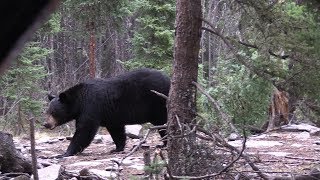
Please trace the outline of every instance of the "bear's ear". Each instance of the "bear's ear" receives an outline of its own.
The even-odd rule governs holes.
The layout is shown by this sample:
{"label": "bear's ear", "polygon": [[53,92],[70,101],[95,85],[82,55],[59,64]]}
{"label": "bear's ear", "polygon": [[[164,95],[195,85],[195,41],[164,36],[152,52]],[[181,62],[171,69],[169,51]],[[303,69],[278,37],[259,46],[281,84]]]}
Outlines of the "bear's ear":
{"label": "bear's ear", "polygon": [[49,100],[50,101],[56,97],[50,94],[47,95]]}
{"label": "bear's ear", "polygon": [[59,94],[59,101],[62,103],[68,103],[68,98],[67,93],[63,92]]}

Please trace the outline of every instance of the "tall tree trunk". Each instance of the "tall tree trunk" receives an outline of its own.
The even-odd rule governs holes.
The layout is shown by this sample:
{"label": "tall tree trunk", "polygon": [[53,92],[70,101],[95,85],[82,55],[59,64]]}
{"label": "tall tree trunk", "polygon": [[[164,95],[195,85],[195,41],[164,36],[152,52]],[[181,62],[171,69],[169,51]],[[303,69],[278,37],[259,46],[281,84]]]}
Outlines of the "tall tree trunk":
{"label": "tall tree trunk", "polygon": [[169,137],[169,147],[168,151],[169,161],[169,167],[173,175],[196,175],[198,171],[189,165],[197,159],[187,156],[193,151],[195,140],[195,134],[192,133],[182,138],[174,138],[174,136],[180,135],[188,130],[183,124],[190,125],[196,116],[196,89],[192,82],[197,82],[198,66],[198,56],[200,47],[201,27],[201,18],[202,14],[201,9],[201,1],[177,0],[176,5],[176,31],[174,51],[174,63],[173,72],[168,104],[168,123],[170,126],[168,127]]}

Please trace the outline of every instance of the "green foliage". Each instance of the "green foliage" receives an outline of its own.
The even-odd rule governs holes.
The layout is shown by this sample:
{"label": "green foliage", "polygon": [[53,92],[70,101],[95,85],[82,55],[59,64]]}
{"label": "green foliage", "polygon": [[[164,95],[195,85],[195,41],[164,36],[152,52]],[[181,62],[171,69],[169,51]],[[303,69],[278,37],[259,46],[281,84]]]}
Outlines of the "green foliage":
{"label": "green foliage", "polygon": [[[200,81],[203,85],[208,87],[207,92],[222,105],[221,109],[233,118],[233,123],[241,126],[245,124],[262,124],[267,118],[268,107],[272,90],[271,83],[251,73],[242,65],[237,64],[232,60],[220,60],[217,66],[216,72],[217,72],[216,80],[218,83],[213,87],[208,86],[206,81],[202,79]],[[212,120],[208,123],[213,123],[221,126],[220,117],[211,105],[211,104],[205,96],[201,94],[199,97],[200,113],[205,117]]]}
{"label": "green foliage", "polygon": [[[260,0],[249,0],[245,2],[241,2],[242,15],[239,23],[242,41],[255,46],[255,47],[244,46],[238,43],[238,37],[226,37],[238,48],[236,53],[243,58],[250,68],[246,68],[236,60],[231,58],[228,51],[215,52],[219,54],[218,65],[209,70],[214,72],[214,86],[208,84],[205,80],[201,82],[207,86],[207,91],[217,100],[222,104],[222,109],[226,111],[237,125],[245,121],[249,124],[260,123],[267,119],[268,106],[272,92],[273,84],[280,88],[285,90],[298,99],[314,99],[319,100],[320,94],[318,90],[320,87],[320,73],[319,69],[320,63],[320,32],[319,13],[314,9],[309,6],[298,5],[294,2],[289,0],[280,2],[270,6],[268,2]],[[219,116],[213,111],[203,94],[199,99],[201,112],[218,123]],[[290,55],[286,59],[281,59],[274,55]]]}
{"label": "green foliage", "polygon": [[173,58],[174,29],[175,7],[175,1],[173,0],[166,1],[158,0],[153,1],[149,0],[136,0],[131,3],[131,7],[130,11],[132,12],[133,16],[137,17],[136,20],[137,25],[136,25],[133,38],[132,40],[134,56],[134,62],[129,62],[128,66],[131,67],[141,66],[146,67],[151,67],[159,69],[170,66]]}
{"label": "green foliage", "polygon": [[[50,52],[46,49],[41,47],[36,43],[29,43],[25,48],[22,54],[20,54],[18,58],[11,67],[5,74],[1,76],[0,83],[3,88],[1,92],[1,96],[5,97],[10,101],[15,103],[19,107],[21,112],[25,115],[31,113],[35,116],[39,117],[41,113],[44,102],[39,97],[44,97],[44,90],[40,88],[40,81],[44,79],[46,75],[45,68],[41,65],[40,61],[46,57]],[[11,118],[16,119],[17,113]],[[14,112],[18,113],[17,111]]]}
{"label": "green foliage", "polygon": [[112,23],[120,28],[120,22],[122,22],[122,18],[129,14],[126,8],[128,4],[128,0],[111,0],[107,1],[95,0],[65,0],[63,6],[72,17],[76,19],[77,23],[75,24],[77,27],[77,31],[81,30],[87,32],[90,27],[89,23],[95,22],[95,27],[98,33],[100,32],[104,32],[107,26],[107,22],[106,19],[108,18],[112,19]]}
{"label": "green foliage", "polygon": [[61,19],[61,14],[59,12],[55,12],[57,13],[52,14],[49,20],[45,23],[44,24],[38,32],[39,33],[44,33],[44,34],[46,33],[53,34],[57,33],[61,31],[61,27],[60,23]]}
{"label": "green foliage", "polygon": [[165,162],[161,160],[159,160],[157,159],[156,161],[150,164],[150,166],[146,166],[144,167],[144,171],[148,172],[152,174],[157,175],[161,173],[165,166]]}
{"label": "green foliage", "polygon": [[[253,44],[257,45],[258,50],[250,51],[242,51],[246,56],[253,57],[252,52],[256,53],[254,58],[249,58],[256,68],[263,72],[272,76],[275,83],[284,89],[293,92],[300,98],[305,96],[312,97],[320,96],[318,92],[314,90],[320,87],[320,84],[317,80],[320,75],[318,70],[319,66],[320,53],[318,49],[320,48],[320,32],[319,15],[305,6],[301,6],[291,1],[286,1],[282,3],[278,3],[272,8],[265,7],[260,5],[255,5],[249,6],[249,10],[243,16],[242,26],[245,30],[245,39]],[[271,51],[279,55],[283,53],[291,56],[284,60],[269,55]],[[288,67],[290,64],[290,70]]]}

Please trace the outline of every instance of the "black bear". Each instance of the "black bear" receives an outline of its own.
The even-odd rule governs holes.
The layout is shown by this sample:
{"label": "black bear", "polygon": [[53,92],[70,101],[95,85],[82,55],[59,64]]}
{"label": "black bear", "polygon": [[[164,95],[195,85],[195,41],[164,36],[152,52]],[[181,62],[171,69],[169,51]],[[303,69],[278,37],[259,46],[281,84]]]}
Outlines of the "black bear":
{"label": "black bear", "polygon": [[[57,126],[61,125],[72,120],[76,120],[76,131],[66,152],[62,156],[71,156],[83,151],[91,142],[100,126],[107,128],[116,146],[115,152],[124,150],[126,139],[125,130],[124,126],[132,124],[141,124],[149,122],[155,125],[164,125],[167,121],[167,116],[166,99],[163,98],[151,91],[152,90],[168,95],[170,87],[170,78],[156,70],[148,69],[139,69],[108,79],[92,79],[76,85],[61,93],[56,97],[49,95],[48,97],[50,101],[47,113],[50,116],[44,124],[45,128],[53,129]],[[160,136],[163,138],[167,132],[159,131]],[[164,145],[167,143],[164,140]]]}

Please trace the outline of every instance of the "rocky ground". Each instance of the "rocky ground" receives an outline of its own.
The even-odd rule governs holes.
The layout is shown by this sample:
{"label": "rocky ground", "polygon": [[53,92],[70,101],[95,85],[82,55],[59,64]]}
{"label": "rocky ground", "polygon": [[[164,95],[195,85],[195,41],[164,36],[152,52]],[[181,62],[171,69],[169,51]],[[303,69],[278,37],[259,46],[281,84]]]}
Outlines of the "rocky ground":
{"label": "rocky ground", "polygon": [[[250,154],[254,163],[265,173],[273,175],[290,176],[294,174],[308,173],[313,168],[320,162],[320,129],[306,125],[298,126],[288,126],[276,131],[249,137],[247,141],[245,153]],[[119,170],[117,163],[123,157],[139,142],[139,139],[133,139],[129,138],[124,153],[111,154],[110,151],[115,148],[111,138],[106,131],[102,131],[96,137],[92,144],[82,153],[76,156],[69,157],[60,159],[52,158],[56,155],[64,153],[70,142],[64,136],[58,137],[39,135],[36,142],[38,159],[38,163],[42,166],[63,165],[68,172],[79,173],[82,169],[87,169],[94,174],[98,175],[104,179],[109,179],[116,176],[116,172],[121,179],[142,179],[144,172],[144,167],[143,154],[144,150],[140,149],[125,159]],[[15,138],[15,143],[18,149],[27,154],[30,148],[28,140],[21,138]],[[152,133],[145,144],[151,146],[151,152],[155,151],[155,146],[161,144],[158,133]],[[241,159],[234,167],[237,171],[242,172],[252,171],[249,165]],[[242,139],[228,142],[235,146],[240,149],[242,145]],[[43,170],[50,174],[55,174],[53,170],[48,169]],[[50,179],[48,174],[45,179]]]}

